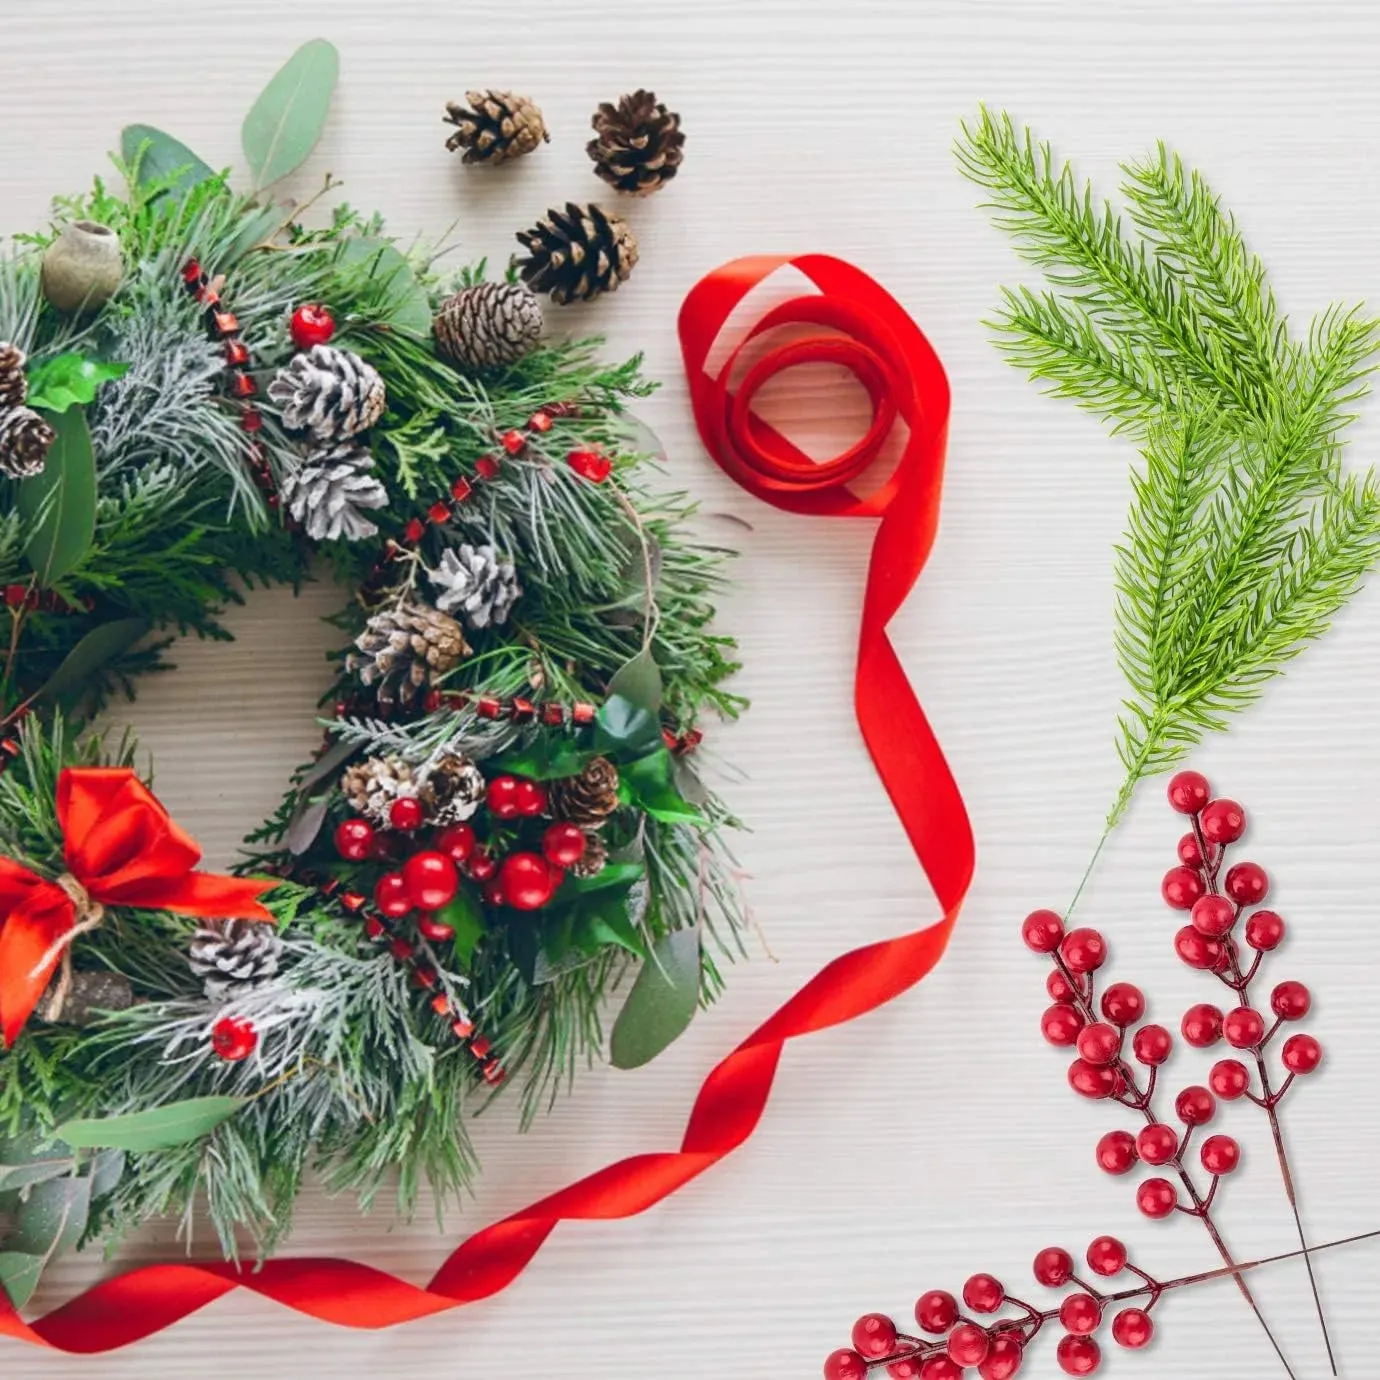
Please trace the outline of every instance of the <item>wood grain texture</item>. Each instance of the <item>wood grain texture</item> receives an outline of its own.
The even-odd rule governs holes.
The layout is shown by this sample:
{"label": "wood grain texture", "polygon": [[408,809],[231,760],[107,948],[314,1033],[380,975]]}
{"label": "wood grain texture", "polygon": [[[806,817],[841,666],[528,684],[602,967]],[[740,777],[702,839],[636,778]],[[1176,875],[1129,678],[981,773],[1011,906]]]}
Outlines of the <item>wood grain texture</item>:
{"label": "wood grain texture", "polygon": [[[456,230],[461,254],[503,259],[514,231],[555,201],[599,193],[582,148],[594,104],[644,83],[682,110],[689,138],[684,172],[661,196],[630,209],[644,256],[619,296],[561,318],[646,355],[665,387],[644,413],[671,448],[671,478],[704,496],[707,531],[744,549],[722,624],[741,638],[754,711],[715,742],[747,775],[731,792],[754,831],[742,841],[755,913],[775,955],[740,967],[722,1004],[650,1070],[591,1072],[548,1120],[520,1138],[504,1112],[479,1124],[488,1172],[467,1211],[405,1227],[313,1194],[302,1202],[292,1250],[347,1253],[423,1281],[459,1235],[625,1152],[673,1145],[703,1072],[813,970],[843,947],[928,921],[933,905],[859,745],[848,707],[850,656],[869,535],[864,525],[810,521],[758,507],[708,467],[693,437],[672,327],[681,297],[710,266],[745,252],[828,250],[868,268],[915,313],[949,367],[956,397],[944,528],[927,577],[893,631],[969,801],[979,842],[979,878],[948,960],[920,991],[878,1015],[789,1052],[763,1129],[747,1149],[653,1214],[629,1223],[562,1228],[519,1286],[488,1304],[382,1336],[332,1331],[248,1298],[233,1298],[131,1353],[81,1362],[5,1349],[4,1376],[284,1380],[297,1376],[673,1376],[678,1380],[807,1378],[865,1308],[907,1313],[916,1293],[981,1268],[1022,1283],[1037,1247],[1123,1233],[1157,1271],[1215,1264],[1194,1226],[1138,1221],[1127,1183],[1094,1175],[1090,1147],[1108,1112],[1073,1102],[1060,1061],[1035,1038],[1042,974],[1016,947],[1015,922],[1031,905],[1067,901],[1118,779],[1110,732],[1121,684],[1112,658],[1110,556],[1126,501],[1127,448],[1002,365],[978,323],[1019,267],[952,166],[955,122],[984,98],[1034,122],[1098,175],[1164,136],[1211,176],[1272,268],[1281,300],[1297,316],[1374,291],[1380,271],[1374,172],[1380,15],[1361,0],[1107,3],[934,0],[525,0],[518,5],[299,0],[299,4],[70,0],[63,6],[7,4],[0,68],[0,233],[40,221],[51,194],[84,185],[127,121],[164,126],[216,165],[237,160],[237,127],[250,98],[294,44],[323,33],[342,49],[343,87],[325,143],[298,189],[332,168],[353,204],[382,209],[399,232]],[[1370,588],[1234,732],[1201,753],[1203,768],[1256,813],[1252,852],[1272,870],[1295,936],[1276,969],[1314,985],[1329,1067],[1287,1111],[1308,1220],[1317,1239],[1380,1224],[1374,982],[1380,603]],[[234,617],[235,645],[188,645],[132,712],[168,803],[222,861],[277,798],[285,768],[308,750],[333,592],[316,586],[301,598],[259,594]],[[1174,964],[1156,886],[1177,832],[1152,787],[1105,855],[1085,907],[1114,936],[1118,974],[1140,980],[1167,1021],[1202,989]],[[1155,1352],[1114,1358],[1116,1376],[1255,1380],[1279,1373],[1234,1291],[1226,1284],[1167,1304]],[[488,83],[533,93],[554,133],[551,147],[497,175],[466,171],[443,151],[443,100]],[[1361,1250],[1317,1262],[1346,1375],[1362,1377],[1380,1345],[1380,1252]],[[1224,1195],[1231,1238],[1239,1253],[1287,1249],[1293,1240],[1261,1127],[1231,1108],[1251,1163]],[[1326,1373],[1299,1268],[1262,1277],[1258,1290],[1303,1378]],[[818,436],[857,423],[858,399],[832,378],[810,400]],[[48,1306],[107,1267],[86,1258],[56,1269],[41,1301]],[[174,1251],[172,1226],[156,1225],[121,1249],[121,1265]],[[1055,1377],[1052,1348],[1040,1347],[1024,1374]],[[1358,458],[1374,459],[1374,421],[1357,433]]]}

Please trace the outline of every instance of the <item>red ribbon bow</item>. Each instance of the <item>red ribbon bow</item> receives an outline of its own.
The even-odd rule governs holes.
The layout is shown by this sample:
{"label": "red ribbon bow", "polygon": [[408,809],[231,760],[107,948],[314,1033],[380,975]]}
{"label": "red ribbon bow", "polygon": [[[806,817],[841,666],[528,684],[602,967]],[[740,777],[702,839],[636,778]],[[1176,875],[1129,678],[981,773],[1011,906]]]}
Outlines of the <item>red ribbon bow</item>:
{"label": "red ribbon bow", "polygon": [[0,858],[0,1028],[6,1045],[12,1045],[46,988],[65,951],[63,944],[98,905],[169,911],[204,919],[239,918],[270,922],[275,918],[257,899],[275,884],[271,879],[244,879],[196,871],[202,853],[132,770],[121,768],[68,768],[59,777],[55,804],[64,839],[65,875],[57,881],[45,879],[9,858]]}

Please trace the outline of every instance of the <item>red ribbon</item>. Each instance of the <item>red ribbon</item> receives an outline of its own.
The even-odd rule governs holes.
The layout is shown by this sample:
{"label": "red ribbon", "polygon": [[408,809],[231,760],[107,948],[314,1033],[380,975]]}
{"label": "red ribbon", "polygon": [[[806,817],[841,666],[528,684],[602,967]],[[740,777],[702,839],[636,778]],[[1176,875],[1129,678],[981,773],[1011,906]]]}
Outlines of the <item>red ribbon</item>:
{"label": "red ribbon", "polygon": [[[975,851],[963,800],[884,630],[922,571],[934,538],[939,511],[949,392],[943,370],[932,348],[901,307],[865,274],[831,257],[740,259],[713,272],[693,289],[681,310],[680,333],[698,425],[714,460],[750,491],[782,508],[804,513],[881,517],[867,579],[857,665],[856,710],[865,743],[939,901],[942,917],[914,933],[854,950],[832,961],[721,1062],[703,1082],[679,1151],[638,1155],[615,1163],[478,1232],[455,1250],[425,1289],[352,1261],[285,1258],[256,1270],[224,1264],[148,1266],[104,1282],[30,1325],[0,1306],[0,1333],[71,1352],[109,1351],[159,1331],[239,1286],[321,1320],[355,1328],[382,1328],[486,1298],[502,1290],[522,1272],[560,1220],[620,1219],[648,1210],[747,1141],[764,1111],[784,1042],[862,1016],[918,983],[940,960],[971,878]],[[749,412],[750,395],[771,375],[801,362],[840,362],[857,374],[873,399],[874,421],[863,441],[828,465],[816,465]],[[819,290],[769,312],[752,331],[754,337],[780,324],[805,322],[845,333],[811,338],[771,350],[749,370],[735,396],[728,387],[729,365],[712,377],[704,371],[709,350],[733,309],[754,286],[788,262]],[[876,455],[898,413],[911,432],[902,457],[885,486],[860,500],[845,487]]]}
{"label": "red ribbon", "polygon": [[62,944],[79,922],[77,896],[99,905],[170,911],[200,918],[240,918],[272,922],[274,917],[257,898],[276,884],[271,880],[244,879],[194,871],[202,855],[195,841],[174,823],[164,808],[131,769],[69,768],[60,773],[55,806],[64,839],[65,885],[39,876],[11,859],[0,857],[0,1025],[6,1046],[12,1045],[44,992],[63,955]]}

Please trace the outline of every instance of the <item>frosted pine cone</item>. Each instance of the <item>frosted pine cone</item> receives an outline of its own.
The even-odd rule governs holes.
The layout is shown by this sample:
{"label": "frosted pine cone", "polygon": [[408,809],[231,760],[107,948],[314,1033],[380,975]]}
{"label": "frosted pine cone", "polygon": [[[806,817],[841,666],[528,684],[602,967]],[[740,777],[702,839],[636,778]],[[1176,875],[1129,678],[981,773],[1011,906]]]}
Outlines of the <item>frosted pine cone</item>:
{"label": "frosted pine cone", "polygon": [[271,924],[235,919],[199,928],[191,942],[188,961],[193,974],[204,979],[205,996],[212,1001],[227,1001],[242,995],[275,977],[279,969],[284,944]]}
{"label": "frosted pine cone", "polygon": [[452,151],[464,148],[463,162],[467,164],[481,163],[496,166],[531,152],[549,139],[541,111],[528,97],[494,90],[476,90],[465,93],[472,110],[456,102],[447,102],[444,120],[456,126],[456,132],[449,137],[446,147]]}
{"label": "frosted pine cone", "polygon": [[379,825],[387,826],[392,803],[403,796],[419,796],[419,785],[412,766],[398,756],[369,757],[353,764],[343,772],[340,783],[342,793],[353,811]]}
{"label": "frosted pine cone", "polygon": [[428,572],[428,579],[442,591],[436,598],[436,606],[444,612],[459,615],[470,628],[480,629],[504,623],[511,608],[522,593],[513,564],[499,560],[493,545],[474,546],[466,543],[456,548],[446,548],[437,568]]}
{"label": "frosted pine cone", "polygon": [[31,477],[43,472],[48,452],[56,439],[54,430],[39,413],[25,406],[16,406],[0,411],[0,471],[11,478],[20,479]]}
{"label": "frosted pine cone", "polygon": [[485,799],[487,784],[481,771],[473,761],[459,753],[446,753],[426,772],[423,802],[428,811],[428,823],[446,825],[462,822],[473,816]]}
{"label": "frosted pine cone", "polygon": [[372,366],[354,354],[328,345],[318,345],[294,357],[290,363],[279,371],[268,387],[268,396],[282,408],[283,425],[291,431],[305,431],[325,442],[353,437],[374,424],[384,412],[386,392],[382,378]]}
{"label": "frosted pine cone", "polygon": [[313,450],[282,479],[281,494],[291,516],[301,525],[313,541],[344,539],[353,542],[377,535],[378,527],[364,516],[364,511],[386,508],[389,494],[372,471],[374,460],[367,448],[355,441],[343,441]]}
{"label": "frosted pine cone", "polygon": [[584,768],[580,774],[550,782],[549,795],[552,814],[556,819],[573,823],[587,829],[598,829],[618,806],[619,775],[616,766],[606,757],[594,757]]}
{"label": "frosted pine cone", "polygon": [[536,347],[544,326],[539,299],[522,283],[481,283],[459,291],[442,303],[432,326],[438,351],[454,364],[471,369],[491,368],[514,362]]}
{"label": "frosted pine cone", "polygon": [[404,604],[373,614],[346,660],[347,669],[356,672],[365,686],[378,685],[378,699],[385,704],[398,700],[409,704],[451,670],[470,652],[459,623],[437,609],[418,604]]}
{"label": "frosted pine cone", "polygon": [[26,356],[20,348],[8,342],[0,342],[0,408],[22,407],[27,397],[27,381],[25,373]]}

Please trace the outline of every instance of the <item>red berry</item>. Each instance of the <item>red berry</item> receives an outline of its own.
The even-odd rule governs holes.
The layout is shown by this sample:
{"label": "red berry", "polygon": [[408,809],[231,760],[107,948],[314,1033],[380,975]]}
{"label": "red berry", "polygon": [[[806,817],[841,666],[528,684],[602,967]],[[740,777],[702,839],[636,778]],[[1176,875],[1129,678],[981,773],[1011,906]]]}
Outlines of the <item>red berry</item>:
{"label": "red berry", "polygon": [[231,1017],[224,1017],[215,1023],[211,1032],[211,1045],[218,1057],[227,1062],[239,1062],[249,1057],[257,1046],[259,1037],[255,1028],[251,1022]]}
{"label": "red berry", "polygon": [[993,1337],[988,1355],[978,1368],[978,1373],[982,1380],[1010,1380],[1018,1371],[1023,1360],[1024,1344],[1018,1334],[1005,1332]]}
{"label": "red berry", "polygon": [[454,899],[458,886],[458,874],[455,864],[450,857],[438,851],[424,851],[408,859],[403,868],[403,877],[413,904],[422,910],[433,911],[441,909]]}
{"label": "red berry", "polygon": [[1239,1049],[1248,1049],[1256,1047],[1264,1036],[1265,1022],[1261,1014],[1250,1007],[1237,1007],[1227,1015],[1223,1023],[1223,1032],[1228,1043]]}
{"label": "red berry", "polygon": [[1183,962],[1194,969],[1210,970],[1221,960],[1225,951],[1218,940],[1208,938],[1199,933],[1191,924],[1177,931],[1174,942],[1175,951]]}
{"label": "red berry", "polygon": [[1142,1064],[1152,1067],[1162,1064],[1168,1058],[1172,1048],[1172,1038],[1167,1030],[1161,1026],[1152,1024],[1141,1027],[1136,1033],[1133,1039],[1133,1051],[1136,1058]]}
{"label": "red berry", "polygon": [[310,350],[313,346],[327,344],[333,337],[336,325],[333,315],[327,307],[321,304],[309,303],[297,307],[290,320],[290,335],[298,350]]}
{"label": "red berry", "polygon": [[1082,1059],[1077,1059],[1070,1065],[1067,1076],[1070,1087],[1082,1096],[1094,1100],[1106,1099],[1113,1095],[1116,1085],[1116,1076],[1111,1068],[1095,1066]]}
{"label": "red berry", "polygon": [[1237,909],[1226,897],[1213,893],[1201,897],[1193,906],[1190,915],[1190,923],[1198,933],[1210,939],[1219,939],[1231,930],[1237,920]]}
{"label": "red berry", "polygon": [[1226,1100],[1234,1100],[1242,1096],[1249,1086],[1249,1074],[1245,1065],[1236,1059],[1224,1059],[1214,1064],[1209,1074],[1209,1084],[1212,1091],[1220,1098]]}
{"label": "red berry", "polygon": [[1035,952],[1042,953],[1054,952],[1063,937],[1064,929],[1061,918],[1052,910],[1038,909],[1027,916],[1022,925],[1022,937],[1027,946]]}
{"label": "red berry", "polygon": [[1322,1048],[1319,1042],[1310,1035],[1300,1033],[1292,1036],[1285,1042],[1281,1054],[1283,1064],[1291,1074],[1306,1075],[1317,1069],[1322,1057]]}
{"label": "red berry", "polygon": [[1112,1328],[1112,1335],[1118,1344],[1129,1349],[1139,1349],[1145,1347],[1153,1337],[1154,1327],[1151,1317],[1143,1309],[1131,1307],[1122,1310],[1114,1317]]}
{"label": "red berry", "polygon": [[497,876],[493,876],[483,884],[481,894],[486,905],[493,908],[503,907],[508,903],[502,886]]}
{"label": "red berry", "polygon": [[1182,864],[1191,869],[1201,868],[1205,861],[1196,836],[1192,833],[1182,835],[1177,846],[1177,855]]}
{"label": "red berry", "polygon": [[1058,969],[1050,973],[1046,980],[1046,990],[1051,999],[1056,1002],[1068,1002],[1075,996],[1075,989]]}
{"label": "red berry", "polygon": [[1164,876],[1161,885],[1162,897],[1171,908],[1182,910],[1190,910],[1196,901],[1203,895],[1204,888],[1201,878],[1195,870],[1183,866],[1179,866],[1169,870]]}
{"label": "red berry", "polygon": [[339,824],[334,833],[334,843],[337,851],[342,858],[351,861],[364,861],[368,859],[374,845],[375,833],[373,826],[364,818],[349,818]]}
{"label": "red berry", "polygon": [[1046,1009],[1042,1016],[1041,1023],[1042,1033],[1048,1042],[1057,1046],[1069,1046],[1074,1044],[1085,1023],[1082,1014],[1074,1007],[1066,1003],[1057,1003]]}
{"label": "red berry", "polygon": [[1285,924],[1281,917],[1273,911],[1263,910],[1256,912],[1249,917],[1245,929],[1245,941],[1251,948],[1262,951],[1273,951],[1281,942],[1285,933]]}
{"label": "red berry", "polygon": [[1068,1332],[1084,1335],[1094,1332],[1100,1324],[1102,1310],[1097,1301],[1088,1293],[1072,1293],[1062,1301],[1059,1311],[1059,1320]]}
{"label": "red berry", "polygon": [[1268,893],[1269,887],[1268,877],[1264,869],[1256,863],[1245,861],[1230,867],[1225,879],[1227,895],[1241,906],[1252,906],[1260,903]]}
{"label": "red berry", "polygon": [[548,807],[548,797],[545,788],[538,782],[521,777],[517,782],[514,796],[519,815],[531,817],[544,813]]}
{"label": "red berry", "polygon": [[469,876],[478,882],[486,882],[495,876],[497,869],[497,863],[488,850],[482,847],[476,847],[467,862],[467,871]]}
{"label": "red berry", "polygon": [[873,1313],[859,1318],[853,1327],[851,1337],[853,1349],[864,1358],[879,1359],[893,1350],[897,1340],[897,1330],[892,1320],[884,1315]]}
{"label": "red berry", "polygon": [[996,1312],[1002,1305],[1006,1297],[1004,1287],[995,1277],[985,1273],[971,1275],[963,1286],[962,1297],[965,1305],[975,1313],[986,1314]]}
{"label": "red berry", "polygon": [[1101,998],[1101,1010],[1104,1018],[1113,1025],[1123,1029],[1142,1019],[1147,1008],[1144,994],[1133,984],[1123,981],[1110,985]]}
{"label": "red berry", "polygon": [[1157,1177],[1146,1180],[1140,1184],[1136,1196],[1137,1206],[1144,1215],[1153,1219],[1161,1219],[1170,1215],[1177,1205],[1177,1192],[1173,1184],[1166,1179]]}
{"label": "red berry", "polygon": [[1038,1283],[1051,1288],[1059,1288],[1066,1284],[1072,1276],[1075,1262],[1069,1252],[1059,1247],[1048,1247],[1036,1254],[1032,1268],[1034,1276]]}
{"label": "red berry", "polygon": [[917,1380],[921,1375],[921,1363],[917,1357],[909,1357],[889,1363],[887,1367],[887,1373],[891,1380]]}
{"label": "red berry", "polygon": [[387,918],[396,919],[405,915],[412,909],[413,903],[407,884],[401,872],[389,872],[382,875],[376,882],[373,895],[376,906]]}
{"label": "red berry", "polygon": [[1105,940],[1099,931],[1091,928],[1080,928],[1069,932],[1061,942],[1060,951],[1067,967],[1076,974],[1085,974],[1096,970],[1104,964],[1107,958],[1107,948]]}
{"label": "red berry", "polygon": [[1240,1161],[1240,1146],[1234,1138],[1220,1133],[1207,1138],[1200,1147],[1200,1160],[1204,1169],[1213,1175],[1228,1175],[1236,1169]]}
{"label": "red berry", "polygon": [[1210,797],[1210,788],[1207,779],[1200,773],[1190,770],[1183,770],[1174,775],[1168,785],[1167,795],[1172,808],[1183,814],[1196,815],[1207,803]]}
{"label": "red berry", "polygon": [[1116,1238],[1105,1235],[1097,1238],[1088,1246],[1086,1253],[1087,1263],[1094,1273],[1104,1277],[1114,1276],[1125,1268],[1129,1254],[1123,1243]]}
{"label": "red berry", "polygon": [[405,963],[411,960],[415,952],[413,945],[407,940],[401,937],[395,937],[389,945],[390,954],[400,963]]}
{"label": "red berry", "polygon": [[1070,1334],[1066,1334],[1060,1341],[1056,1350],[1056,1358],[1062,1370],[1067,1374],[1075,1376],[1085,1376],[1097,1371],[1101,1361],[1100,1347],[1092,1337]]}
{"label": "red berry", "polygon": [[1126,1131],[1116,1130],[1105,1133],[1099,1140],[1096,1149],[1096,1157],[1099,1167],[1109,1174],[1119,1175],[1127,1173],[1137,1161],[1138,1157],[1136,1138]]}
{"label": "red berry", "polygon": [[921,1367],[920,1380],[962,1380],[963,1374],[962,1367],[945,1355],[935,1355],[926,1360]]}
{"label": "red berry", "polygon": [[570,868],[584,856],[587,845],[585,833],[578,825],[562,821],[547,828],[542,839],[542,852],[549,862],[564,868]]}
{"label": "red berry", "polygon": [[464,822],[449,826],[438,833],[434,841],[436,850],[444,854],[457,864],[465,863],[474,852],[476,841],[475,833],[472,827]]}
{"label": "red berry", "polygon": [[1194,1126],[1202,1125],[1212,1120],[1215,1113],[1215,1099],[1208,1089],[1199,1085],[1191,1085],[1180,1092],[1175,1102],[1176,1115],[1187,1125]]}
{"label": "red berry", "polygon": [[1078,1054],[1088,1063],[1097,1066],[1104,1066],[1113,1063],[1119,1055],[1121,1042],[1120,1032],[1111,1025],[1103,1022],[1097,1022],[1084,1027],[1077,1037]]}
{"label": "red berry", "polygon": [[437,920],[432,915],[424,914],[417,920],[417,929],[422,936],[432,942],[443,943],[453,939],[455,932],[454,927]]}
{"label": "red berry", "polygon": [[1210,1003],[1198,1003],[1188,1009],[1182,1018],[1181,1031],[1186,1042],[1196,1048],[1209,1048],[1221,1038],[1223,1030],[1223,1014],[1220,1009]]}
{"label": "red berry", "polygon": [[548,904],[554,893],[558,881],[545,859],[532,852],[516,852],[505,858],[499,869],[498,880],[508,905],[519,910],[537,910]]}
{"label": "red berry", "polygon": [[1219,798],[1208,803],[1203,809],[1200,816],[1200,827],[1205,838],[1212,843],[1224,845],[1232,843],[1241,837],[1245,829],[1246,817],[1243,809],[1237,802],[1224,798]]}
{"label": "red berry", "polygon": [[501,775],[490,781],[487,788],[486,798],[489,811],[496,818],[506,820],[518,817],[522,812],[519,802],[519,778],[509,775]]}
{"label": "red berry", "polygon": [[420,828],[424,821],[424,809],[420,800],[411,796],[402,796],[395,800],[390,807],[389,818],[391,827],[397,830],[407,832]]}
{"label": "red berry", "polygon": [[848,1349],[841,1349],[834,1352],[826,1359],[823,1369],[824,1380],[866,1380],[868,1366],[863,1357],[855,1351]]}
{"label": "red berry", "polygon": [[973,1323],[961,1322],[950,1333],[947,1340],[947,1351],[950,1358],[960,1367],[976,1367],[985,1359],[990,1348],[989,1336],[985,1330]]}
{"label": "red berry", "polygon": [[1277,1017],[1289,1021],[1303,1019],[1311,1010],[1311,995],[1307,987],[1301,982],[1289,980],[1276,985],[1271,994],[1271,1008]]}
{"label": "red berry", "polygon": [[1137,1137],[1137,1150],[1142,1159],[1148,1164],[1155,1166],[1163,1165],[1173,1160],[1178,1150],[1178,1136],[1174,1129],[1162,1123],[1153,1123],[1142,1128]]}
{"label": "red berry", "polygon": [[958,1319],[958,1307],[956,1299],[947,1291],[933,1290],[922,1295],[915,1305],[915,1316],[918,1326],[928,1334],[946,1334]]}

